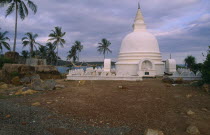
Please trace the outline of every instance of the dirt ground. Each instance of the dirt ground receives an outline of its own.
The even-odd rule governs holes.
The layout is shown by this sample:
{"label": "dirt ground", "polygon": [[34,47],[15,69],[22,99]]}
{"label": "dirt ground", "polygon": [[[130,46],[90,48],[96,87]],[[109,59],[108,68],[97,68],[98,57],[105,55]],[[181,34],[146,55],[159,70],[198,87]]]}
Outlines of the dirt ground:
{"label": "dirt ground", "polygon": [[[186,128],[190,125],[196,125],[202,135],[210,135],[210,95],[199,88],[186,85],[181,85],[173,86],[168,84],[162,83],[160,79],[150,79],[138,82],[118,81],[70,81],[58,80],[59,84],[65,85],[65,88],[58,90],[35,94],[32,96],[19,97],[1,100],[0,102],[18,103],[19,106],[31,106],[32,103],[39,102],[42,104],[36,108],[47,110],[55,115],[45,116],[49,119],[46,120],[44,116],[40,123],[44,123],[44,125],[52,123],[57,126],[49,126],[44,127],[48,133],[59,135],[80,135],[84,134],[103,135],[121,135],[143,135],[145,130],[149,128],[161,130],[166,135],[188,135],[186,132]],[[190,110],[196,114],[190,115],[186,114]],[[56,118],[54,121],[47,122],[48,120]],[[62,120],[62,124],[57,124],[61,120]],[[5,114],[5,110],[0,113]],[[38,116],[43,114],[37,114]]]}

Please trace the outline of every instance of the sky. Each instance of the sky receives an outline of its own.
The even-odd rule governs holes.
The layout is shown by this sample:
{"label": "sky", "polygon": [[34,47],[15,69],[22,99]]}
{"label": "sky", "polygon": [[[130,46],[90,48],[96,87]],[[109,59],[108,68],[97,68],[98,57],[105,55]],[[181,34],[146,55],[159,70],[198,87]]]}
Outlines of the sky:
{"label": "sky", "polygon": [[[40,36],[36,40],[43,45],[47,43],[49,33],[57,26],[60,26],[66,34],[65,38],[66,42],[65,46],[63,48],[59,47],[59,56],[64,60],[66,60],[67,53],[75,41],[77,40],[81,41],[84,48],[80,55],[80,60],[85,62],[94,61],[103,61],[103,55],[100,55],[97,51],[97,47],[102,38],[106,38],[112,43],[110,47],[112,54],[108,54],[107,57],[112,59],[112,61],[117,61],[117,59],[122,40],[125,36],[133,31],[132,27],[138,7],[139,0],[33,0],[38,7],[38,11],[35,15],[31,12],[25,20],[18,20],[18,28],[17,51],[28,50],[28,48],[23,48],[22,46],[21,39],[26,32],[31,32],[36,33]],[[201,53],[205,53],[210,43],[210,0],[205,0],[141,0],[140,2],[142,11],[148,31],[154,34],[157,38],[162,56],[163,60],[170,58],[170,53],[178,64],[183,64],[185,58],[189,55],[195,56],[198,63],[203,61],[205,58]],[[6,18],[5,17],[6,6],[5,8],[0,8],[0,28],[4,31],[9,31],[8,36],[11,38],[10,43],[12,48],[14,35],[14,13]]]}

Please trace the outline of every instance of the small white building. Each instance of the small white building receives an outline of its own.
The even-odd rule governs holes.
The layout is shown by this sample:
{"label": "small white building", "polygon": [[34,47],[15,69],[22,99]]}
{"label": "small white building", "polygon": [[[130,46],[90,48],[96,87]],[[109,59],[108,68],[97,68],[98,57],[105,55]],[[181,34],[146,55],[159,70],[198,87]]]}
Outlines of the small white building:
{"label": "small white building", "polygon": [[133,32],[129,34],[123,39],[119,55],[118,60],[116,64],[116,71],[122,73],[127,73],[132,76],[149,77],[161,76],[164,75],[165,66],[163,62],[162,61],[162,57],[159,48],[158,42],[155,36],[149,32],[147,30],[146,25],[139,6],[135,20],[133,26]]}

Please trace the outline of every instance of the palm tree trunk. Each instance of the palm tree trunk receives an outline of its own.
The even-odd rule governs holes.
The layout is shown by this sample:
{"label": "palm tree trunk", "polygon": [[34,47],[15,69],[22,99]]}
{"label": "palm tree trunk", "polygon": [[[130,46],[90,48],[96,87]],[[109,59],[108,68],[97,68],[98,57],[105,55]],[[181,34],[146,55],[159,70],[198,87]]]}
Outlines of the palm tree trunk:
{"label": "palm tree trunk", "polygon": [[56,66],[58,66],[58,45],[57,48],[57,57]]}
{"label": "palm tree trunk", "polygon": [[79,51],[78,53],[78,63],[79,61]]}
{"label": "palm tree trunk", "polygon": [[16,4],[16,13],[15,26],[15,34],[14,41],[13,52],[17,51],[16,50],[16,44],[17,32],[17,28],[18,14],[18,9],[17,0],[15,4]]}

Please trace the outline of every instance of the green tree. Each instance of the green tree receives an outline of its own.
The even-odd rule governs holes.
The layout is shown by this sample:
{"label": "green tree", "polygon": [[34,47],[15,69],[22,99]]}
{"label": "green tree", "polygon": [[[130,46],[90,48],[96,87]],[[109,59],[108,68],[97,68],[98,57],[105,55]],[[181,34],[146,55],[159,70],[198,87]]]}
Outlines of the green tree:
{"label": "green tree", "polygon": [[42,59],[46,59],[47,55],[47,47],[45,46],[39,46],[38,53],[39,57]]}
{"label": "green tree", "polygon": [[109,48],[111,44],[111,42],[104,38],[101,40],[101,43],[97,43],[100,45],[96,48],[99,50],[97,50],[99,53],[104,55],[104,60],[106,56],[106,54],[111,53],[113,52],[109,49]]}
{"label": "green tree", "polygon": [[184,60],[185,64],[187,67],[188,68],[192,70],[193,66],[196,64],[196,60],[194,56],[187,56]]}
{"label": "green tree", "polygon": [[206,61],[205,59],[204,63],[202,67],[202,78],[204,83],[206,83],[210,84],[210,45],[209,48],[207,52]]}
{"label": "green tree", "polygon": [[73,59],[73,63],[74,61],[75,63],[78,58],[77,53],[77,47],[75,45],[71,47],[71,49],[68,53],[67,60],[69,60]]}
{"label": "green tree", "polygon": [[8,50],[10,50],[10,46],[8,42],[6,42],[10,40],[9,37],[5,36],[9,33],[6,31],[4,32],[0,32],[0,45],[1,55],[3,52],[3,47],[7,49]]}
{"label": "green tree", "polygon": [[77,53],[77,57],[79,63],[79,55],[83,48],[83,46],[80,41],[75,41],[74,45],[77,51],[76,50]]}
{"label": "green tree", "polygon": [[55,45],[57,49],[57,59],[56,66],[58,63],[58,57],[59,59],[58,54],[58,50],[59,46],[63,47],[66,42],[65,39],[62,38],[65,36],[66,32],[62,32],[62,28],[60,27],[55,27],[55,30],[52,30],[52,33],[49,34],[50,39],[48,40],[53,41],[53,45]]}
{"label": "green tree", "polygon": [[40,45],[40,44],[36,42],[36,38],[38,37],[38,34],[34,34],[30,32],[29,32],[25,34],[26,36],[22,38],[22,41],[23,47],[29,46],[30,50],[30,60],[31,58],[32,57],[34,52],[34,48],[36,48],[36,45]]}
{"label": "green tree", "polygon": [[26,60],[29,56],[29,52],[25,50],[24,49],[21,53],[21,54]]}
{"label": "green tree", "polygon": [[28,15],[28,7],[32,10],[34,14],[37,12],[37,6],[30,0],[1,0],[0,2],[0,6],[7,6],[8,4],[8,7],[6,11],[6,17],[11,14],[15,11],[15,32],[14,43],[13,50],[15,53],[16,47],[17,31],[18,16],[18,14],[23,21]]}
{"label": "green tree", "polygon": [[47,49],[46,50],[47,54],[47,58],[48,64],[49,62],[52,66],[54,64],[52,63],[57,61],[56,53],[55,52],[56,46],[55,46],[50,42],[49,41],[46,45]]}

